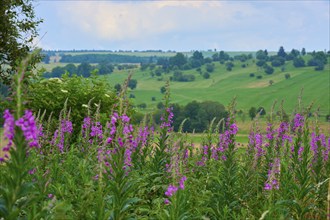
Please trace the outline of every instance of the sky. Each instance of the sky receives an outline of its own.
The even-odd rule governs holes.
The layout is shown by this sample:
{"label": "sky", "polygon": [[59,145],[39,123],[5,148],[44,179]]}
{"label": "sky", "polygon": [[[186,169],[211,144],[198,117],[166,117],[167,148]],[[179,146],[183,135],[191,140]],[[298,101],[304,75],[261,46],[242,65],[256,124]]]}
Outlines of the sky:
{"label": "sky", "polygon": [[120,1],[74,0],[37,0],[35,4],[36,16],[45,20],[39,27],[39,37],[36,41],[37,46],[47,50],[70,50],[74,49],[103,50],[165,50],[185,51],[214,49],[228,51],[256,51],[260,49],[266,49],[270,51],[278,51],[279,47],[283,46],[285,50],[306,48],[307,51],[329,50],[330,38],[330,0],[298,1],[287,1],[283,0],[275,1],[250,1],[246,0],[242,1],[235,0],[229,1],[198,0],[190,1],[183,0],[135,1],[124,0]]}

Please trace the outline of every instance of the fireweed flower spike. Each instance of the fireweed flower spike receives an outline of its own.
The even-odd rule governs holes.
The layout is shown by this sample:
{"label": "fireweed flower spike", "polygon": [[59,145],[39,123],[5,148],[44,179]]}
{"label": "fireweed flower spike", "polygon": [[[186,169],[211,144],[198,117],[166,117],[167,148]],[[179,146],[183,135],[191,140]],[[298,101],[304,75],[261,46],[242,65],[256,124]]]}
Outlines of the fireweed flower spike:
{"label": "fireweed flower spike", "polygon": [[[4,113],[3,117],[5,121],[4,122],[4,136],[7,141],[8,139],[8,144],[2,149],[4,152],[8,152],[13,144],[14,135],[15,125],[15,121],[14,117],[7,108]],[[4,158],[0,158],[0,162],[4,161]],[[5,157],[9,155],[5,154]]]}
{"label": "fireweed flower spike", "polygon": [[168,187],[166,192],[165,193],[166,196],[171,197],[177,192],[178,188],[178,187],[173,186],[175,185],[170,184]]}
{"label": "fireweed flower spike", "polygon": [[[7,138],[8,142],[8,143],[3,149],[4,152],[8,152],[13,144],[13,141],[15,133],[15,125],[21,128],[22,131],[26,141],[28,142],[29,147],[38,147],[39,129],[38,129],[33,115],[31,111],[27,110],[26,109],[25,113],[22,118],[19,119],[15,121],[14,116],[10,113],[8,109],[4,111],[4,116],[3,116],[5,120],[4,125],[4,135],[6,140]],[[4,161],[4,158],[1,158],[0,161]],[[9,156],[5,154],[5,157]]]}

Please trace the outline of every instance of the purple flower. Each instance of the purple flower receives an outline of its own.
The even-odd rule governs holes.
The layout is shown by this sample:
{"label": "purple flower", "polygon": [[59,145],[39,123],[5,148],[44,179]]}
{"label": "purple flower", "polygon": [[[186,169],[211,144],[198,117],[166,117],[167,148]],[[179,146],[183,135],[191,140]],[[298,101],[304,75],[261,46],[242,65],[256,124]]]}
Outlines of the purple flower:
{"label": "purple flower", "polygon": [[294,124],[293,131],[295,132],[297,128],[299,133],[300,131],[301,133],[301,129],[304,125],[304,117],[302,115],[298,114],[296,114],[294,120]]}
{"label": "purple flower", "polygon": [[92,124],[90,136],[93,137],[97,137],[101,139],[103,138],[103,135],[102,126],[100,122],[95,122],[93,126]]}
{"label": "purple flower", "polygon": [[175,194],[178,189],[178,187],[174,187],[176,186],[170,184],[168,187],[166,193],[165,191],[165,195],[169,197],[173,196],[174,192]]}
{"label": "purple flower", "polygon": [[28,171],[29,174],[32,175],[36,172],[36,168],[33,169]]}
{"label": "purple flower", "polygon": [[[3,118],[5,119],[4,124],[4,136],[7,141],[8,139],[8,143],[3,149],[3,151],[9,151],[13,143],[14,135],[15,131],[15,121],[14,117],[7,108],[4,113]],[[2,159],[1,161],[5,160],[3,159],[5,158],[1,158]]]}
{"label": "purple flower", "polygon": [[37,127],[35,122],[34,117],[31,111],[27,110],[26,110],[24,115],[23,116],[23,117],[16,121],[15,125],[19,127],[22,129],[24,136],[30,147],[38,147],[38,141],[39,131]]}
{"label": "purple flower", "polygon": [[184,189],[184,183],[187,179],[186,176],[183,176],[180,180],[179,184],[180,186],[179,185],[180,189]]}
{"label": "purple flower", "polygon": [[164,201],[164,202],[166,205],[170,204],[169,198],[168,200],[167,197]]}
{"label": "purple flower", "polygon": [[124,115],[121,117],[122,121],[122,122],[127,123],[129,123],[130,119],[127,115]]}
{"label": "purple flower", "polygon": [[55,196],[52,194],[48,194],[48,198],[51,199]]}
{"label": "purple flower", "polygon": [[265,185],[264,189],[266,190],[279,189],[279,183],[278,181],[280,173],[280,160],[279,158],[275,158],[274,161],[274,163],[270,163],[269,165],[270,169],[268,171],[268,178],[266,182],[265,181]]}

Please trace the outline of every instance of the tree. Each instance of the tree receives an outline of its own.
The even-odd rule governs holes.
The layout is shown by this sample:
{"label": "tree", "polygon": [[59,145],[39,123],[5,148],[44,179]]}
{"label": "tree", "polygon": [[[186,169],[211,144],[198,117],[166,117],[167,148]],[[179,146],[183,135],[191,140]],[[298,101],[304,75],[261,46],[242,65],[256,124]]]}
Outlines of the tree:
{"label": "tree", "polygon": [[65,73],[65,69],[61,67],[58,66],[53,68],[51,73],[51,77],[61,77],[61,75]]}
{"label": "tree", "polygon": [[185,64],[187,63],[187,60],[183,53],[178,53],[174,56],[169,58],[169,65],[172,66],[176,66],[180,68]]}
{"label": "tree", "polygon": [[270,80],[269,83],[270,86],[272,86],[274,82],[273,80]]}
{"label": "tree", "polygon": [[211,73],[212,72],[213,72],[215,68],[214,69],[214,64],[212,64],[208,63],[207,65],[206,63],[206,68],[207,72]]}
{"label": "tree", "polygon": [[305,48],[302,48],[301,55],[302,53],[302,56],[306,55],[306,51]]}
{"label": "tree", "polygon": [[286,73],[285,75],[285,79],[290,79],[290,77],[291,77],[289,73]]}
{"label": "tree", "polygon": [[257,111],[255,107],[251,107],[249,110],[249,115],[252,121],[256,116],[257,114]]}
{"label": "tree", "polygon": [[304,67],[305,65],[305,60],[301,57],[297,57],[293,59],[293,64],[296,68],[300,67]]}
{"label": "tree", "polygon": [[[33,48],[33,40],[38,36],[37,27],[43,20],[36,17],[34,10],[33,1],[29,0],[12,1],[6,0],[1,1],[0,14],[0,82],[9,85],[11,80],[11,76],[17,66],[28,54]],[[40,55],[30,61],[28,68],[33,68],[41,59]]]}
{"label": "tree", "polygon": [[258,50],[256,53],[256,57],[258,60],[262,60],[267,61],[268,57],[268,53],[267,50],[263,51],[263,50]]}
{"label": "tree", "polygon": [[210,78],[210,74],[207,72],[206,71],[203,75],[204,80],[205,79],[209,79]]}
{"label": "tree", "polygon": [[70,63],[71,64],[68,64],[64,67],[67,72],[69,72],[69,75],[72,76],[72,75],[77,73],[77,68],[74,64]]}
{"label": "tree", "polygon": [[109,63],[105,63],[104,62],[100,63],[97,67],[99,70],[99,74],[102,75],[109,74],[113,72],[114,68],[115,67],[111,64]]}
{"label": "tree", "polygon": [[116,84],[114,87],[117,92],[120,92],[122,88],[121,89],[121,84]]}
{"label": "tree", "polygon": [[42,61],[46,64],[49,64],[50,60],[50,56],[48,54],[44,54],[43,57]]}
{"label": "tree", "polygon": [[266,64],[264,66],[265,73],[268,74],[272,74],[274,72],[274,68],[273,68],[270,66]]}
{"label": "tree", "polygon": [[227,62],[226,65],[226,69],[227,71],[231,71],[234,66],[235,65],[231,62]]}
{"label": "tree", "polygon": [[287,55],[282,45],[279,49],[278,54],[277,52],[277,56],[285,58]]}
{"label": "tree", "polygon": [[93,68],[92,67],[89,63],[84,62],[80,64],[77,69],[77,74],[78,76],[89,77],[91,72]]}
{"label": "tree", "polygon": [[136,88],[137,84],[137,80],[135,79],[130,79],[128,83],[128,87],[132,89],[132,90]]}
{"label": "tree", "polygon": [[163,95],[166,91],[166,88],[167,87],[163,86],[160,88],[160,91]]}

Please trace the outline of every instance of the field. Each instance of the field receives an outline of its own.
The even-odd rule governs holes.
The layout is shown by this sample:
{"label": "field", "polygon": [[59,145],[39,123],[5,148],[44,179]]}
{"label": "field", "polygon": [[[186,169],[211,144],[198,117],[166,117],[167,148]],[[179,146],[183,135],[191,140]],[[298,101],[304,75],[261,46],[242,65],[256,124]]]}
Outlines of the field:
{"label": "field", "polygon": [[[48,107],[58,102],[60,107],[51,120],[46,118],[35,118],[32,111],[19,112],[19,108],[22,104],[22,73],[16,73],[13,87],[17,107],[4,112],[6,135],[14,145],[3,149],[11,158],[0,158],[0,219],[166,219],[171,220],[204,219],[326,219],[330,214],[328,207],[330,190],[329,176],[330,168],[329,156],[330,150],[330,137],[325,122],[320,125],[302,109],[297,109],[287,121],[266,122],[267,114],[259,119],[257,124],[252,123],[247,115],[245,120],[237,114],[233,104],[228,107],[229,116],[226,120],[227,129],[220,133],[209,130],[202,134],[186,134],[173,131],[173,119],[172,108],[167,105],[162,110],[160,123],[132,124],[127,112],[131,112],[131,105],[125,105],[126,94],[110,97],[107,86],[99,82],[104,79],[113,85],[123,82],[128,76],[128,71],[116,71],[112,74],[95,78],[67,78],[38,82],[29,91],[31,96],[42,95],[35,104],[44,101]],[[273,75],[266,75],[258,71],[251,61],[245,69],[236,62],[233,71],[225,71],[223,66],[217,63],[210,79],[203,79],[195,70],[185,71],[196,76],[196,81],[187,83],[171,82],[170,92],[171,102],[184,104],[194,100],[215,100],[228,105],[233,97],[237,96],[238,108],[246,113],[251,106],[263,106],[268,112],[274,99],[285,100],[285,107],[290,114],[294,109],[300,89],[304,86],[304,103],[315,101],[316,105],[320,105],[322,114],[326,114],[329,109],[327,87],[329,66],[323,71],[317,72],[310,68],[294,69],[289,64],[283,72],[277,69]],[[158,79],[150,77],[150,71],[135,69],[133,77],[138,81],[137,89],[128,91],[137,97],[131,100],[136,104],[147,102],[149,112],[154,109],[163,96],[159,91],[168,78],[167,73]],[[106,121],[102,121],[102,112],[97,111],[87,115],[85,102],[91,99],[90,90],[94,96],[103,97],[103,102],[109,112],[105,114]],[[79,103],[72,108],[68,108],[64,101],[71,93]],[[251,72],[264,75],[261,80],[248,76]],[[84,114],[82,121],[75,117],[80,111]],[[107,100],[116,100],[114,104],[106,106]],[[283,76],[290,72],[290,80]],[[11,142],[1,142],[2,147]],[[151,101],[151,97],[156,97],[156,101]],[[269,85],[270,80],[274,81],[273,85]],[[16,110],[17,116],[12,115]]]}
{"label": "field", "polygon": [[[250,61],[246,68],[241,68],[240,62],[236,62],[232,71],[226,71],[224,65],[217,63],[215,65],[215,70],[211,75],[210,79],[205,79],[194,70],[184,71],[184,73],[191,73],[196,76],[196,80],[192,82],[170,82],[171,97],[171,101],[183,105],[194,100],[199,101],[211,100],[220,102],[226,106],[235,96],[237,99],[237,109],[242,109],[246,114],[252,106],[257,107],[262,106],[268,111],[276,100],[278,103],[276,109],[278,109],[280,102],[284,101],[284,109],[290,114],[297,105],[299,96],[302,90],[303,103],[305,107],[314,102],[314,110],[319,106],[321,115],[325,115],[329,113],[329,65],[327,65],[323,71],[314,71],[313,67],[293,68],[292,64],[288,63],[283,72],[277,67],[273,74],[269,75],[262,72]],[[161,77],[156,77],[152,78],[149,71],[145,71],[135,70],[132,77],[138,81],[137,88],[129,92],[137,97],[132,101],[137,104],[146,103],[149,111],[156,109],[156,104],[161,100],[163,95],[160,93],[160,89],[165,83],[169,76],[165,74]],[[128,71],[116,71],[104,78],[112,85],[123,82],[128,76]],[[250,72],[256,75],[262,75],[263,79],[257,79],[249,76]],[[290,74],[291,79],[285,79],[285,74]],[[268,84],[271,79],[274,83],[272,85]],[[156,101],[152,101],[152,97],[156,97]]]}

